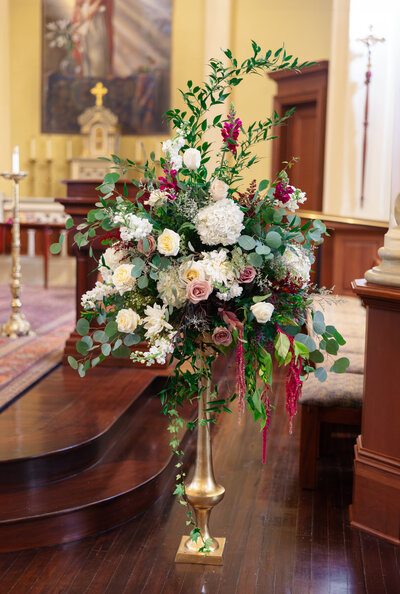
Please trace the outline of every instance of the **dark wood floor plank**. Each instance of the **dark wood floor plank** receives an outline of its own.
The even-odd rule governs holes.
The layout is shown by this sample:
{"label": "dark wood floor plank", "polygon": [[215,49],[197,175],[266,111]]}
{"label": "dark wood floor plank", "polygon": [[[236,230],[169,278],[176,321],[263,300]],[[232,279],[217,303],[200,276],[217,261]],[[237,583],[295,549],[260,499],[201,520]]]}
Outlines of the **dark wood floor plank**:
{"label": "dark wood floor plank", "polygon": [[228,489],[224,501],[213,511],[211,524],[214,535],[227,537],[224,567],[214,567],[174,564],[174,557],[181,536],[185,531],[185,512],[171,497],[173,477],[157,502],[145,512],[128,523],[102,535],[50,549],[0,555],[0,593],[11,591],[20,594],[21,586],[27,593],[132,594],[194,594],[204,592],[214,594],[280,594],[288,592],[295,594],[374,594],[398,592],[399,588],[399,552],[396,547],[350,528],[348,506],[351,501],[352,473],[352,444],[343,445],[342,453],[336,440],[328,454],[319,461],[317,491],[299,491],[297,484],[298,433],[289,437],[286,415],[281,405],[275,412],[268,443],[267,464],[263,467],[261,463],[261,436],[249,417],[238,426],[236,415],[227,416],[213,438],[216,478]]}

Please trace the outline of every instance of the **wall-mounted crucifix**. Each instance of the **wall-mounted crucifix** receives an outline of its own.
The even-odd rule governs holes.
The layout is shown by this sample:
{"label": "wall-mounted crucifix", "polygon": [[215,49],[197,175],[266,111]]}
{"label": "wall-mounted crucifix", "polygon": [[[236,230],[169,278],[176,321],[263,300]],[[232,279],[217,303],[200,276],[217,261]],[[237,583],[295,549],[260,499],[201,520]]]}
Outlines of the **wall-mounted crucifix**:
{"label": "wall-mounted crucifix", "polygon": [[369,35],[361,39],[356,40],[363,43],[367,49],[367,68],[365,76],[366,94],[365,104],[364,121],[363,146],[362,161],[362,168],[361,189],[360,204],[362,208],[364,205],[365,175],[366,166],[367,146],[367,134],[369,111],[369,89],[372,73],[371,55],[372,47],[377,43],[385,41],[385,38],[377,38],[372,33],[372,24],[369,28],[370,32]]}

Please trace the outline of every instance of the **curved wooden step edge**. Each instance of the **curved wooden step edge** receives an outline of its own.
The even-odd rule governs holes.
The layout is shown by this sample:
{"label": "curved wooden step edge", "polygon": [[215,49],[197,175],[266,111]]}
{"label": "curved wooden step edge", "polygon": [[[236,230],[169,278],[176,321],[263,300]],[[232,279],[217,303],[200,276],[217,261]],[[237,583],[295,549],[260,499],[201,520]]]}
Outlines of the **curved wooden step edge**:
{"label": "curved wooden step edge", "polygon": [[[176,457],[172,454],[168,461],[160,471],[144,482],[118,495],[88,505],[25,519],[0,522],[0,553],[53,546],[79,540],[88,536],[104,532],[127,522],[151,506],[160,496],[167,486],[171,487],[175,471]],[[195,449],[195,433],[186,429],[182,435],[180,448],[185,451],[184,465],[183,470],[187,469],[193,460]]]}
{"label": "curved wooden step edge", "polygon": [[149,378],[149,383],[142,391],[132,395],[132,401],[119,417],[115,418],[107,429],[91,438],[75,444],[69,447],[47,452],[38,456],[26,457],[9,460],[0,460],[0,482],[2,493],[9,488],[12,492],[13,488],[22,486],[31,487],[66,478],[80,472],[96,463],[113,445],[119,435],[124,433],[140,403],[143,398],[156,396],[165,384],[165,378],[155,376]]}

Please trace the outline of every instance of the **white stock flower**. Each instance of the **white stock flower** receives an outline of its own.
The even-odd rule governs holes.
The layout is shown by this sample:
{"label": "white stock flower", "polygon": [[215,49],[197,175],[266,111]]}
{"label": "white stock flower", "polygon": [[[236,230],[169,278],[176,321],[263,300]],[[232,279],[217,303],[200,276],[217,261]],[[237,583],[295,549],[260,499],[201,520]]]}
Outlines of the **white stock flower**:
{"label": "white stock flower", "polygon": [[112,276],[112,282],[117,290],[122,295],[127,291],[132,290],[132,289],[136,282],[136,278],[132,277],[131,273],[133,266],[130,264],[122,264],[116,268]]}
{"label": "white stock flower", "polygon": [[143,322],[143,324],[146,329],[146,339],[160,333],[164,329],[172,330],[174,328],[165,320],[166,306],[165,304],[162,308],[159,304],[156,303],[152,306],[147,306],[144,312],[145,316]]}
{"label": "white stock flower", "polygon": [[217,179],[214,179],[211,184],[210,187],[210,194],[211,198],[215,201],[218,201],[226,198],[228,193],[229,188],[228,184],[227,184],[221,180]]}
{"label": "white stock flower", "polygon": [[216,245],[221,244],[225,246],[235,244],[244,228],[243,222],[244,214],[236,203],[232,199],[225,198],[200,209],[197,214],[194,221],[198,233],[202,242],[206,245]]}
{"label": "white stock flower", "polygon": [[177,135],[171,140],[170,138],[162,143],[162,149],[164,153],[166,160],[170,163],[173,169],[178,170],[182,167],[182,157],[178,154],[180,149],[183,147],[186,141],[185,140],[184,134],[181,129],[177,129]]}
{"label": "white stock flower", "polygon": [[164,191],[157,189],[151,192],[148,200],[144,202],[144,204],[153,207],[157,204],[160,203],[165,202],[167,198],[167,194]]}
{"label": "white stock flower", "polygon": [[126,333],[134,333],[137,327],[140,323],[140,317],[135,311],[130,308],[126,309],[121,309],[118,313],[116,317],[116,321],[118,326],[118,331]]}
{"label": "white stock flower", "polygon": [[235,273],[227,257],[227,250],[223,249],[218,250],[213,250],[210,252],[202,252],[203,260],[200,262],[202,263],[206,278],[213,285],[223,285],[228,286],[235,281],[236,277]]}
{"label": "white stock flower", "polygon": [[153,226],[151,222],[147,218],[139,217],[131,213],[123,214],[125,213],[118,213],[114,218],[114,223],[120,223],[120,236],[122,240],[128,242],[133,239],[138,240],[144,238],[152,232]]}
{"label": "white stock flower", "polygon": [[251,306],[250,309],[254,315],[258,323],[264,323],[268,322],[271,318],[272,314],[274,310],[274,305],[270,304],[272,303],[259,302]]}
{"label": "white stock flower", "polygon": [[184,152],[183,157],[183,162],[187,169],[192,170],[192,171],[196,170],[200,167],[201,159],[201,154],[199,150],[194,148],[189,148]]}
{"label": "white stock flower", "polygon": [[116,293],[116,289],[109,285],[104,284],[98,281],[97,281],[94,288],[88,291],[82,295],[81,300],[81,305],[83,309],[88,310],[96,308],[96,303],[103,300],[103,297],[107,297],[111,295]]}
{"label": "white stock flower", "polygon": [[160,253],[167,256],[176,256],[179,251],[180,242],[180,238],[179,234],[169,229],[164,229],[163,233],[158,237],[157,244],[157,248]]}
{"label": "white stock flower", "polygon": [[243,287],[241,286],[236,282],[234,282],[228,289],[228,290],[224,292],[220,291],[216,294],[219,299],[223,301],[227,301],[233,298],[238,297],[241,295],[243,291]]}

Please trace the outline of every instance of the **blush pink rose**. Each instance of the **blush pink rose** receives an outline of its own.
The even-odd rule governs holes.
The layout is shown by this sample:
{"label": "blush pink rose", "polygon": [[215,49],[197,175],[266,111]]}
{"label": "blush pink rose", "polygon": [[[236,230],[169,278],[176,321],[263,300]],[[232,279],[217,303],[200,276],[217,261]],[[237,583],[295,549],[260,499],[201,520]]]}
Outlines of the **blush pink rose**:
{"label": "blush pink rose", "polygon": [[256,274],[256,270],[251,266],[247,266],[247,267],[243,269],[240,273],[239,280],[239,282],[244,283],[251,283],[254,279]]}
{"label": "blush pink rose", "polygon": [[186,292],[188,300],[195,304],[207,299],[211,293],[213,289],[210,283],[205,280],[195,279],[187,284],[186,288]]}
{"label": "blush pink rose", "polygon": [[226,328],[224,327],[216,327],[213,332],[212,337],[213,342],[217,345],[220,345],[228,347],[232,342],[232,335],[230,331]]}
{"label": "blush pink rose", "polygon": [[153,252],[155,250],[156,246],[156,241],[153,236],[149,235],[146,238],[148,242],[149,246],[148,250],[145,251],[143,245],[143,238],[139,239],[137,246],[138,251],[142,254],[146,255],[147,256]]}

